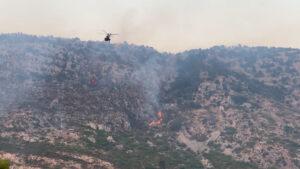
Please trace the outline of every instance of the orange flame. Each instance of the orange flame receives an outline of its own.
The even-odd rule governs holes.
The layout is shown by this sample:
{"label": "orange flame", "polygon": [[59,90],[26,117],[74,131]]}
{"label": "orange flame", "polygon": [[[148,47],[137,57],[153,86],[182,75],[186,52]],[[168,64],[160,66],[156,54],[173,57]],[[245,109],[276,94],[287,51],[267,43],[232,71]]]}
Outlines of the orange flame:
{"label": "orange flame", "polygon": [[159,118],[160,119],[156,121],[154,120],[153,119],[151,123],[149,123],[150,128],[151,127],[161,124],[162,120],[163,120],[162,115],[161,111],[160,113],[159,111],[158,114],[157,114]]}
{"label": "orange flame", "polygon": [[158,117],[161,118],[162,117],[162,113],[160,112],[158,112]]}

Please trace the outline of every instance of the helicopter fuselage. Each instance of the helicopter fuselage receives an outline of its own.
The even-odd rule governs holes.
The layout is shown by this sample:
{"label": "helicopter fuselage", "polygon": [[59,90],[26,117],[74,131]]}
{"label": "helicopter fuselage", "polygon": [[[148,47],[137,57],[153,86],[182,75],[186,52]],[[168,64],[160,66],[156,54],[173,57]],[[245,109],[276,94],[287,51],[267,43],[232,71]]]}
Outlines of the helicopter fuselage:
{"label": "helicopter fuselage", "polygon": [[111,39],[109,38],[114,35],[119,35],[117,34],[108,33],[104,31],[106,34],[106,38],[105,36],[104,41],[110,42]]}
{"label": "helicopter fuselage", "polygon": [[104,40],[110,42],[110,37],[108,36],[106,36]]}

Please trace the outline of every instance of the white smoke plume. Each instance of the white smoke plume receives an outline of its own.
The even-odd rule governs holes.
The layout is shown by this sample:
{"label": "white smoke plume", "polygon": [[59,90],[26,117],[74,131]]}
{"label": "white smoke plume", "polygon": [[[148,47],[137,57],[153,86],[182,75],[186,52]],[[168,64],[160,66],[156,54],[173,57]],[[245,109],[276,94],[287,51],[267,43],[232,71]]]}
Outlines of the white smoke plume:
{"label": "white smoke plume", "polygon": [[160,85],[161,79],[160,81],[159,73],[161,69],[161,65],[157,63],[157,62],[156,58],[151,58],[144,63],[139,69],[132,74],[132,76],[133,80],[141,84],[144,94],[146,101],[145,109],[147,118],[151,118],[155,117],[157,111],[160,105],[159,102],[159,98],[158,98],[160,90]]}

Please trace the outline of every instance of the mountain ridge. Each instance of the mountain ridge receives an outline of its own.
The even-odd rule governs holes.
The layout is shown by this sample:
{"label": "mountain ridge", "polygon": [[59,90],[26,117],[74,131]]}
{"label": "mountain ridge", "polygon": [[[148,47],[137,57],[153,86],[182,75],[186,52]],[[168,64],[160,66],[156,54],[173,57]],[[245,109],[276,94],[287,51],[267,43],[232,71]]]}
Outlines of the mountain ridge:
{"label": "mountain ridge", "polygon": [[[118,44],[110,44],[94,41],[81,41],[77,38],[69,39],[16,34],[0,35],[0,118],[0,146],[0,155],[10,159],[14,166],[20,166],[48,168],[62,167],[87,168],[99,167],[106,168],[251,168],[299,168],[299,144],[300,66],[300,50],[292,48],[256,47],[237,46],[233,47],[216,46],[208,49],[195,49],[173,54],[159,52],[150,47],[138,46],[126,43]],[[162,123],[150,128],[149,123],[154,120],[159,120],[158,111],[162,112]]]}

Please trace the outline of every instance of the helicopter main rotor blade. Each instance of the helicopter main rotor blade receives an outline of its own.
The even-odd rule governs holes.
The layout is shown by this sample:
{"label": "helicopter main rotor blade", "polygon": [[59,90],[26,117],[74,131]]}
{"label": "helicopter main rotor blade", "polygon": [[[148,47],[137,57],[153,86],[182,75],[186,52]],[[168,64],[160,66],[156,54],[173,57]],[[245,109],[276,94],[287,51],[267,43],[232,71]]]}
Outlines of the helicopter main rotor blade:
{"label": "helicopter main rotor blade", "polygon": [[101,30],[105,33],[108,34],[105,30]]}
{"label": "helicopter main rotor blade", "polygon": [[118,34],[109,34],[112,35],[120,35]]}

